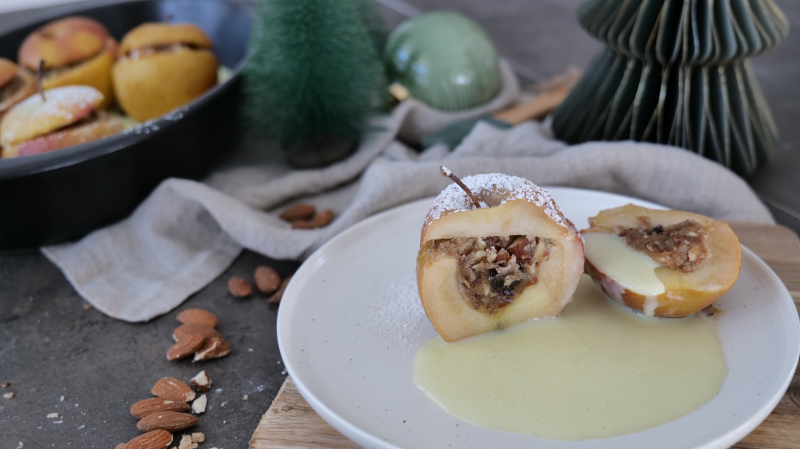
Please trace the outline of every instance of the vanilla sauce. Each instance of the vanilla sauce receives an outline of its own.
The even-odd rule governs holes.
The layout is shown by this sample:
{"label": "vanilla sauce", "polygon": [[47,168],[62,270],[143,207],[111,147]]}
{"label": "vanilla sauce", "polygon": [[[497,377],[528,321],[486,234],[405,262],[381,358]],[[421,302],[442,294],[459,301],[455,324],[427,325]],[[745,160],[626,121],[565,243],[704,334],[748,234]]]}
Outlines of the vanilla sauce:
{"label": "vanilla sauce", "polygon": [[543,319],[450,343],[437,336],[422,346],[415,356],[414,383],[448,413],[475,425],[559,440],[576,440],[610,437],[633,433],[666,423],[694,411],[716,395],[727,375],[721,344],[710,323],[695,315],[680,319],[648,318],[610,301],[584,274],[572,300],[557,318]]}

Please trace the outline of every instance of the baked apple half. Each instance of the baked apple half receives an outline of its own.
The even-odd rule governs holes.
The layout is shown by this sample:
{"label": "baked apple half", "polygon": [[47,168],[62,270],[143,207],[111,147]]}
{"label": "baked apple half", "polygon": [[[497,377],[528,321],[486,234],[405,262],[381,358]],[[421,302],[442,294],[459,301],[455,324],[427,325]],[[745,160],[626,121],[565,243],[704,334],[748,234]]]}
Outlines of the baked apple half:
{"label": "baked apple half", "polygon": [[117,56],[117,42],[103,25],[96,21],[87,17],[73,16],[51,22],[31,33],[20,46],[18,56],[19,64],[34,74],[38,71],[40,64],[43,60],[42,87],[46,90],[62,86],[77,85],[92,86],[103,94],[102,109],[108,108],[114,101],[111,71]]}
{"label": "baked apple half", "polygon": [[589,218],[590,228],[581,231],[585,244],[585,270],[609,297],[649,316],[669,317],[674,318],[687,316],[706,308],[731,288],[737,279],[741,265],[741,247],[736,236],[727,224],[693,213],[670,210],[655,210],[629,204],[624,206],[602,211],[595,217]]}
{"label": "baked apple half", "polygon": [[531,182],[522,178],[500,174],[483,174],[464,178],[462,182],[443,167],[441,172],[457,181],[439,194],[428,212],[422,230],[417,263],[417,279],[419,294],[427,314],[439,334],[448,342],[508,327],[531,319],[557,316],[572,297],[583,271],[583,243],[573,224],[565,218],[548,193]]}
{"label": "baked apple half", "polygon": [[123,120],[109,116],[106,112],[98,109],[105,97],[95,88],[88,86],[63,86],[32,95],[12,108],[3,118],[0,124],[0,157],[5,158],[34,155],[104,138],[123,131],[128,127]]}

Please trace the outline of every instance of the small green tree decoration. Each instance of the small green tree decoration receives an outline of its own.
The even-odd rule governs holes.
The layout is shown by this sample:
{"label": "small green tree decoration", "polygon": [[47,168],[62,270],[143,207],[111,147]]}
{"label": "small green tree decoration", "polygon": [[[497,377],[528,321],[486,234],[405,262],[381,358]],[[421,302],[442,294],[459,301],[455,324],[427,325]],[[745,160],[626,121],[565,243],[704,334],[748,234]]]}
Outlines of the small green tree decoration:
{"label": "small green tree decoration", "polygon": [[365,0],[258,0],[250,49],[252,57],[244,69],[245,115],[253,132],[276,141],[285,149],[288,160],[295,165],[308,167],[325,165],[348,156],[367,130],[369,117],[375,112],[386,85],[380,56],[384,40],[379,16]]}

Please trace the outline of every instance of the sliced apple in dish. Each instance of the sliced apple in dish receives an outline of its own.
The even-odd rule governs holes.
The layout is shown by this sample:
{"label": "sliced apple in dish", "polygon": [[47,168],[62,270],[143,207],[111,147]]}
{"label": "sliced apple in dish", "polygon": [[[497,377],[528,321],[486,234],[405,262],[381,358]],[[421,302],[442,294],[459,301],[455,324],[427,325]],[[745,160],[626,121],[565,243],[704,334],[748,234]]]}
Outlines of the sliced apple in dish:
{"label": "sliced apple in dish", "polygon": [[[525,179],[501,174],[485,174],[463,178],[464,190],[456,184],[450,185],[437,197],[427,215],[423,225],[417,262],[417,278],[419,294],[427,314],[439,334],[448,342],[504,328],[536,318],[557,316],[572,297],[583,271],[583,243],[573,224],[565,218],[547,192]],[[450,172],[443,168],[443,173],[460,183]]]}
{"label": "sliced apple in dish", "polygon": [[741,265],[741,247],[736,236],[727,224],[693,213],[669,210],[655,210],[629,204],[624,206],[602,211],[595,217],[589,218],[590,228],[581,231],[585,244],[585,270],[606,294],[616,301],[651,316],[668,317],[683,317],[702,310],[718,299],[731,288],[737,279]]}
{"label": "sliced apple in dish", "polygon": [[124,121],[110,116],[104,111],[97,111],[104,98],[101,92],[90,86],[66,86],[45,91],[41,94],[34,94],[16,105],[4,116],[0,125],[0,145],[2,149],[0,157],[9,158],[38,154],[104,138],[126,130],[127,125]]}

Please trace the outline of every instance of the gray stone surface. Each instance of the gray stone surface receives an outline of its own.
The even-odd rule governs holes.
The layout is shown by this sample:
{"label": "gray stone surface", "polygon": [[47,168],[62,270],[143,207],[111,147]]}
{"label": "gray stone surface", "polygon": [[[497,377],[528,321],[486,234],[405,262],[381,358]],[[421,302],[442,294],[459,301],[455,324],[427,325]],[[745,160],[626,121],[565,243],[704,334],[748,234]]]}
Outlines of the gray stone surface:
{"label": "gray stone surface", "polygon": [[[231,275],[250,277],[257,264],[270,263],[285,274],[295,270],[297,263],[275,262],[246,251],[224,275],[183,304],[178,310],[145,324],[127,324],[107,317],[93,309],[84,309],[84,303],[56,268],[38,253],[0,255],[0,381],[11,381],[11,386],[0,393],[15,392],[13,400],[0,397],[0,448],[14,448],[22,441],[26,447],[111,447],[137,436],[136,421],[127,410],[133,402],[150,397],[149,390],[160,377],[171,376],[187,380],[202,369],[207,369],[215,383],[209,395],[209,410],[191,431],[202,431],[208,436],[204,447],[245,447],[254,429],[276,394],[284,377],[275,335],[276,307],[267,305],[259,295],[247,300],[236,300],[227,295],[226,282]],[[509,58],[525,82],[540,81],[565,70],[569,65],[584,66],[600,47],[574,21],[574,11],[580,0],[407,0],[382,0],[384,16],[392,27],[416,10],[454,9],[471,16],[485,27],[502,54]],[[781,148],[773,163],[749,179],[752,185],[771,207],[778,221],[800,232],[800,156],[797,151],[800,129],[795,124],[800,118],[800,64],[796,58],[800,47],[800,34],[794,33],[780,48],[753,61],[782,135]],[[165,358],[177,312],[188,307],[206,308],[220,316],[220,332],[230,341],[234,351],[227,358],[203,363],[169,362]],[[0,31],[35,18],[39,12],[20,12],[0,16]],[[800,1],[779,0],[794,28],[800,24]],[[59,413],[59,419],[46,419],[48,413]]]}

